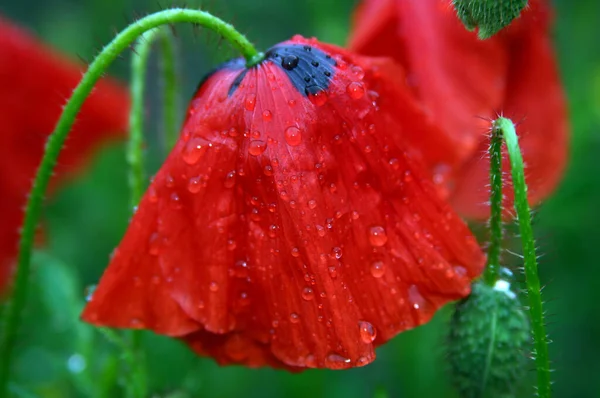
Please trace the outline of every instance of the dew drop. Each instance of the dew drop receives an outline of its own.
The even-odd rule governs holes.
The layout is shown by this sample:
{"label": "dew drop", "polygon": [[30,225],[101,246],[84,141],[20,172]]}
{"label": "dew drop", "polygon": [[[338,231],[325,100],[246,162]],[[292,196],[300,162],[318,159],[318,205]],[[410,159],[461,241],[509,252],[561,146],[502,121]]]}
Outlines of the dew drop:
{"label": "dew drop", "polygon": [[158,195],[156,189],[152,186],[150,186],[147,191],[148,199],[150,203],[154,203],[158,202]]}
{"label": "dew drop", "polygon": [[256,95],[252,94],[250,94],[245,98],[244,105],[246,110],[250,111],[254,111],[256,104]]}
{"label": "dew drop", "polygon": [[326,231],[324,227],[321,225],[316,225],[315,227],[317,231],[317,233],[320,237],[324,237],[326,235]]}
{"label": "dew drop", "polygon": [[234,277],[241,278],[246,278],[248,275],[248,265],[246,261],[240,260],[235,263],[232,269],[232,273]]}
{"label": "dew drop", "polygon": [[394,158],[393,158],[389,160],[389,164],[394,170],[398,170],[400,165],[398,159]]}
{"label": "dew drop", "polygon": [[302,140],[302,133],[300,129],[294,126],[289,126],[291,127],[287,127],[284,133],[287,144],[291,146],[297,146],[301,144]]}
{"label": "dew drop", "polygon": [[204,176],[197,176],[199,177],[194,177],[189,179],[187,188],[190,193],[196,193],[200,192],[202,188],[206,186],[206,183],[204,179]]}
{"label": "dew drop", "polygon": [[315,209],[317,207],[317,203],[316,200],[312,199],[308,201],[307,204],[310,210],[311,209]]}
{"label": "dew drop", "polygon": [[293,55],[286,55],[288,56],[283,56],[281,60],[281,65],[284,69],[288,70],[292,70],[298,65],[299,59],[297,56]]}
{"label": "dew drop", "polygon": [[348,358],[336,353],[330,353],[326,358],[326,362],[327,362],[332,365],[337,366],[335,365],[339,366],[342,364],[348,364],[352,361]]}
{"label": "dew drop", "polygon": [[291,323],[296,324],[300,321],[300,318],[298,314],[294,312],[292,312],[289,318]]}
{"label": "dew drop", "polygon": [[193,165],[197,163],[206,152],[207,148],[211,145],[204,139],[199,137],[195,137],[186,143],[182,151],[182,157],[185,162],[189,165]]}
{"label": "dew drop", "polygon": [[356,360],[355,365],[357,367],[361,367],[366,365],[370,362],[369,361],[366,356],[361,356]]}
{"label": "dew drop", "polygon": [[337,270],[335,266],[329,266],[328,269],[329,274],[332,279],[335,279],[337,276]]}
{"label": "dew drop", "polygon": [[332,249],[332,254],[336,259],[340,259],[342,256],[343,255],[342,250],[340,247],[335,247],[333,248]]}
{"label": "dew drop", "polygon": [[149,249],[148,250],[150,255],[155,256],[157,256],[160,252],[161,241],[160,236],[156,231],[155,233],[154,233],[150,236],[148,244],[149,245]]}
{"label": "dew drop", "polygon": [[358,324],[361,339],[365,344],[369,344],[373,342],[375,340],[376,336],[377,335],[376,330],[372,324],[366,321],[359,321]]}
{"label": "dew drop", "polygon": [[357,82],[353,82],[349,84],[348,85],[346,89],[346,90],[349,96],[353,99],[359,99],[363,97],[365,92],[364,85],[363,87],[362,83]]}
{"label": "dew drop", "polygon": [[298,248],[297,247],[293,247],[291,251],[291,255],[296,258],[300,256],[300,253]]}
{"label": "dew drop", "polygon": [[388,238],[386,232],[384,228],[380,226],[374,226],[369,229],[368,233],[369,237],[369,241],[372,246],[379,247],[384,246],[387,242]]}
{"label": "dew drop", "polygon": [[174,192],[174,193],[171,194],[170,198],[170,202],[173,208],[177,210],[182,208],[182,205],[181,200],[178,194]]}
{"label": "dew drop", "polygon": [[226,176],[224,183],[224,187],[227,188],[233,188],[233,187],[235,184],[235,180],[236,172],[234,171],[230,171]]}
{"label": "dew drop", "polygon": [[375,278],[381,278],[385,273],[385,264],[381,261],[376,261],[371,264],[370,269],[371,275]]}
{"label": "dew drop", "polygon": [[423,308],[426,303],[417,286],[415,285],[411,285],[408,290],[408,297],[414,309],[418,310]]}
{"label": "dew drop", "polygon": [[314,298],[314,293],[313,289],[309,287],[305,287],[302,292],[302,298],[307,301],[313,300]]}
{"label": "dew drop", "polygon": [[322,106],[327,102],[328,98],[327,93],[324,91],[320,91],[314,94],[310,93],[309,94],[308,96],[311,103],[318,107]]}
{"label": "dew drop", "polygon": [[219,289],[219,287],[217,283],[213,281],[209,285],[209,290],[212,292],[217,292]]}
{"label": "dew drop", "polygon": [[265,152],[267,146],[265,142],[266,141],[258,140],[254,140],[250,142],[248,153],[254,156],[258,156]]}
{"label": "dew drop", "polygon": [[272,115],[271,111],[267,110],[266,110],[262,112],[262,117],[264,121],[271,121],[272,119]]}
{"label": "dew drop", "polygon": [[357,79],[361,80],[363,79],[365,74],[363,69],[360,67],[356,65],[355,65],[351,67],[351,72]]}

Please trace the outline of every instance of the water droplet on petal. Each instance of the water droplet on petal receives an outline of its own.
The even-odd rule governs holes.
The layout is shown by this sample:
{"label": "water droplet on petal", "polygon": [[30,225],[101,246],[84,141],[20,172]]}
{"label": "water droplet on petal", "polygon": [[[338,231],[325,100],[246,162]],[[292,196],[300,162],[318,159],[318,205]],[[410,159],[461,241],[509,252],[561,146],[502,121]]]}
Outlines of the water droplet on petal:
{"label": "water droplet on petal", "polygon": [[308,201],[307,204],[310,210],[311,209],[315,209],[317,207],[317,203],[316,200],[312,199]]}
{"label": "water droplet on petal", "polygon": [[240,260],[235,263],[232,269],[232,272],[233,276],[240,278],[246,278],[248,275],[248,265],[246,261],[244,261]]}
{"label": "water droplet on petal", "polygon": [[362,83],[357,82],[353,82],[349,84],[348,85],[346,89],[346,90],[349,96],[353,99],[359,99],[363,97],[365,92],[364,85],[363,87]]}
{"label": "water droplet on petal", "polygon": [[381,261],[376,261],[371,264],[370,269],[371,275],[376,278],[381,278],[385,273],[385,264]]}
{"label": "water droplet on petal", "polygon": [[196,193],[200,192],[202,188],[206,187],[206,181],[204,176],[197,176],[199,177],[194,177],[189,179],[187,188],[190,193]]}
{"label": "water droplet on petal", "polygon": [[265,141],[259,140],[254,140],[250,142],[250,143],[248,151],[251,155],[256,156],[258,156],[265,152],[267,146]]}
{"label": "water droplet on petal", "polygon": [[327,93],[324,91],[320,91],[314,94],[309,93],[308,95],[309,99],[314,105],[318,107],[322,106],[327,102],[328,98]]}
{"label": "water droplet on petal", "polygon": [[233,188],[233,187],[235,184],[235,180],[236,172],[234,171],[232,171],[228,173],[225,178],[224,185],[225,188]]}
{"label": "water droplet on petal", "polygon": [[217,292],[219,289],[219,287],[217,283],[213,281],[209,285],[209,290],[212,292]]}
{"label": "water droplet on petal", "polygon": [[304,287],[302,293],[302,298],[307,301],[309,301],[313,299],[314,297],[314,293],[313,289],[309,287]]}
{"label": "water droplet on petal", "polygon": [[408,290],[408,297],[414,309],[418,310],[423,308],[424,307],[426,303],[417,286],[415,285],[411,285]]}
{"label": "water droplet on petal", "polygon": [[189,165],[193,165],[197,163],[206,152],[207,149],[210,145],[208,141],[200,137],[195,137],[188,141],[184,147],[181,154],[184,161]]}
{"label": "water droplet on petal", "polygon": [[332,249],[332,254],[336,259],[340,259],[342,257],[343,253],[341,248],[339,247],[335,247],[333,248]]}
{"label": "water droplet on petal", "polygon": [[281,66],[285,69],[290,71],[294,69],[298,65],[299,59],[297,56],[293,55],[286,55],[288,56],[283,56],[281,59]]}
{"label": "water droplet on petal", "polygon": [[359,327],[360,336],[362,341],[366,344],[372,343],[375,339],[377,334],[375,329],[372,324],[366,321],[359,321],[358,325]]}
{"label": "water droplet on petal", "polygon": [[161,242],[160,236],[159,234],[155,232],[150,236],[148,244],[149,249],[149,254],[153,256],[157,256],[160,252]]}
{"label": "water droplet on petal", "polygon": [[326,362],[335,367],[337,367],[343,364],[347,364],[351,363],[351,360],[339,354],[335,353],[330,353],[326,358]]}
{"label": "water droplet on petal", "polygon": [[294,312],[292,313],[291,313],[289,318],[291,323],[296,324],[300,321],[300,318],[298,314]]}
{"label": "water droplet on petal", "polygon": [[249,94],[245,99],[244,103],[245,107],[245,109],[249,111],[253,111],[255,109],[256,103],[256,95],[252,94]]}
{"label": "water droplet on petal", "polygon": [[173,208],[177,210],[182,208],[183,204],[182,206],[181,200],[178,194],[174,192],[174,193],[171,194],[170,198],[170,202]]}
{"label": "water droplet on petal", "polygon": [[291,251],[291,255],[294,257],[299,257],[300,255],[299,249],[297,247],[293,247]]}
{"label": "water droplet on petal", "polygon": [[368,360],[365,356],[361,356],[356,360],[355,365],[357,367],[361,367],[366,365],[370,362]]}
{"label": "water droplet on petal", "polygon": [[271,121],[272,119],[272,115],[271,111],[267,110],[266,110],[262,112],[262,117],[264,121]]}
{"label": "water droplet on petal", "polygon": [[363,79],[365,74],[363,69],[360,67],[356,65],[355,65],[351,67],[351,72],[356,78],[357,79],[361,80]]}
{"label": "water droplet on petal", "polygon": [[384,246],[387,242],[388,238],[386,232],[384,228],[380,226],[374,226],[369,229],[368,233],[369,237],[369,241],[372,246],[379,247]]}
{"label": "water droplet on petal", "polygon": [[302,133],[300,129],[294,126],[287,127],[284,133],[287,144],[291,146],[297,146],[301,144],[302,140]]}
{"label": "water droplet on petal", "polygon": [[147,193],[149,202],[154,203],[158,202],[158,195],[156,189],[152,185],[148,188]]}

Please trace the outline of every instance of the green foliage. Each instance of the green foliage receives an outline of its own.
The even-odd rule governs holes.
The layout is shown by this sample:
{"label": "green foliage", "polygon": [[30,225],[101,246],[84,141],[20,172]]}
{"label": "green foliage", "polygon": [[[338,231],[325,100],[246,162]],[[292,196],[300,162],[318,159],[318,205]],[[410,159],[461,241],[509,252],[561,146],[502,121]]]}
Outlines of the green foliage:
{"label": "green foliage", "polygon": [[526,370],[528,346],[530,339],[530,329],[526,314],[515,295],[511,291],[499,289],[480,283],[474,283],[471,296],[457,304],[451,322],[447,346],[451,377],[462,398],[506,398],[515,397],[515,392]]}
{"label": "green foliage", "polygon": [[460,19],[468,30],[473,30],[478,28],[478,38],[485,39],[489,38],[511,23],[514,19],[518,17],[523,9],[527,6],[527,0],[453,0],[453,4]]}

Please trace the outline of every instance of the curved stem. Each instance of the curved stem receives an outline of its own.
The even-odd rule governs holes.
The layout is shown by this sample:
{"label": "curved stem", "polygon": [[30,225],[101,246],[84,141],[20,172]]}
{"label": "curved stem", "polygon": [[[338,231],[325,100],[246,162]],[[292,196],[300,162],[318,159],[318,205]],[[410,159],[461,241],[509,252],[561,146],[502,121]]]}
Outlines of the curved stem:
{"label": "curved stem", "polygon": [[177,112],[179,103],[177,95],[178,89],[178,82],[176,70],[176,53],[175,44],[171,33],[163,28],[163,33],[160,38],[161,60],[161,74],[163,81],[163,110],[164,134],[166,146],[169,152],[175,144],[178,137]]}
{"label": "curved stem", "polygon": [[498,133],[492,135],[492,139],[498,141],[504,138],[509,154],[515,199],[514,204],[518,220],[523,248],[524,265],[529,305],[529,313],[534,339],[534,355],[537,372],[537,393],[539,398],[549,398],[551,394],[551,383],[547,336],[545,330],[544,318],[534,236],[531,224],[531,218],[527,195],[527,186],[525,181],[523,161],[514,124],[508,119],[501,117],[494,122],[493,129]]}
{"label": "curved stem", "polygon": [[491,135],[489,152],[490,156],[490,215],[489,225],[490,229],[490,243],[488,251],[488,255],[487,264],[484,272],[483,279],[486,284],[493,287],[498,278],[500,263],[500,256],[503,233],[502,222],[502,143],[502,135],[500,130],[494,125],[491,131]]}
{"label": "curved stem", "polygon": [[27,202],[23,227],[19,244],[19,253],[13,293],[2,319],[5,328],[0,345],[0,395],[6,394],[11,365],[12,353],[16,341],[17,333],[21,320],[21,313],[27,298],[31,257],[35,230],[42,208],[43,199],[59,154],[77,115],[83,103],[92,90],[95,84],[121,52],[128,48],[138,36],[147,31],[162,25],[180,22],[194,23],[208,28],[221,35],[240,51],[249,63],[256,62],[260,55],[248,40],[231,25],[203,11],[182,9],[175,8],[158,12],[140,19],[122,31],[104,48],[91,64],[63,110],[54,131],[48,139],[45,152],[39,167]]}

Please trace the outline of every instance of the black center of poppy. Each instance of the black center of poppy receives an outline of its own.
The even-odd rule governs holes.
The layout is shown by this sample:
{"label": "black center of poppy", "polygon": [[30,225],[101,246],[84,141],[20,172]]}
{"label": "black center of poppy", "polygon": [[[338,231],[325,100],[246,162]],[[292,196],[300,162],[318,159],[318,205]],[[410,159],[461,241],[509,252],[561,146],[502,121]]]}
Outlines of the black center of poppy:
{"label": "black center of poppy", "polygon": [[314,94],[328,89],[331,80],[335,72],[336,61],[329,55],[317,48],[308,45],[290,44],[272,47],[265,55],[265,59],[270,60],[275,64],[281,67],[297,90],[305,95]]}
{"label": "black center of poppy", "polygon": [[[328,54],[317,48],[308,45],[294,44],[287,44],[273,47],[265,53],[265,58],[263,62],[269,61],[280,67],[286,74],[296,89],[305,96],[312,95],[328,89],[331,80],[335,73],[336,61]],[[228,94],[232,95],[239,86],[249,69],[244,69],[236,77],[231,86]],[[261,67],[259,64],[253,67]]]}

